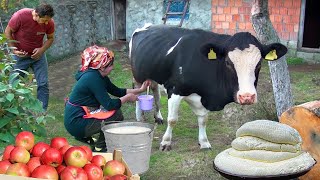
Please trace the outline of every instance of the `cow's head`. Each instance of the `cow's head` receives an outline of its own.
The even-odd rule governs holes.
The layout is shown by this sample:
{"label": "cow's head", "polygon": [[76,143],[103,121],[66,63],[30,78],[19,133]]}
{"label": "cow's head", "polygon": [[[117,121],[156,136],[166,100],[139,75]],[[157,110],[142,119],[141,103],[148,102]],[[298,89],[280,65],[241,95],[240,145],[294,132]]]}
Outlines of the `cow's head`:
{"label": "cow's head", "polygon": [[207,60],[215,60],[224,62],[227,73],[231,73],[231,74],[236,76],[238,83],[238,88],[235,88],[234,97],[235,95],[235,102],[243,105],[248,104],[252,104],[257,102],[257,94],[256,89],[259,72],[261,67],[261,63],[263,59],[271,61],[279,59],[287,53],[287,48],[283,45],[279,43],[275,43],[267,45],[262,45],[254,36],[249,33],[245,32],[241,32],[236,34],[232,36],[226,41],[221,44],[214,43],[211,41],[207,43],[201,48],[202,54],[209,58]]}

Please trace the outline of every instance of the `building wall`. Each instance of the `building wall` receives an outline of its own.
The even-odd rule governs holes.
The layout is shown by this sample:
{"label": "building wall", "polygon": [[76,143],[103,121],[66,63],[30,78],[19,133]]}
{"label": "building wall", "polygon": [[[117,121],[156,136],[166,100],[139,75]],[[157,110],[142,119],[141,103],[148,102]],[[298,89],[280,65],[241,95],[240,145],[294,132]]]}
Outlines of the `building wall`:
{"label": "building wall", "polygon": [[[127,0],[126,23],[126,36],[127,40],[130,40],[132,34],[136,28],[142,27],[146,23],[159,24],[163,24],[162,18],[164,14],[163,0]],[[193,29],[198,28],[209,30],[211,29],[211,0],[191,0],[189,11],[189,19],[184,20],[182,27]],[[166,24],[178,25],[180,21],[169,20]]]}
{"label": "building wall", "polygon": [[55,12],[54,21],[55,19],[55,39],[54,43],[47,52],[48,57],[57,58],[70,55],[80,51],[93,44],[97,44],[105,42],[112,39],[111,26],[112,22],[111,7],[109,0],[64,0],[49,0],[48,3],[52,4],[54,8]]}
{"label": "building wall", "polygon": [[[306,62],[315,63],[320,63],[319,53],[313,53],[301,52],[297,51],[298,45],[299,26],[300,22],[301,0],[268,0],[269,15],[270,19],[282,43],[287,46],[289,50],[287,56],[292,57],[299,57],[304,58]],[[219,33],[233,34],[237,32],[246,31],[250,32],[255,35],[250,17],[251,15],[251,7],[254,0],[212,0],[212,19],[211,23],[212,31]]]}

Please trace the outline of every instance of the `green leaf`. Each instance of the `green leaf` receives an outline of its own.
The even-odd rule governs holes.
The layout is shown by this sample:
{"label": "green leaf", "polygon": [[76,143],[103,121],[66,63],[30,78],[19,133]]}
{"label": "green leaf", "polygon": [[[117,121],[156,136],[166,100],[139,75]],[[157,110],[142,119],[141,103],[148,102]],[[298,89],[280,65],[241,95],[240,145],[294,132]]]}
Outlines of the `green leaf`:
{"label": "green leaf", "polygon": [[15,72],[15,73],[10,74],[9,79],[10,83],[11,82],[19,76],[19,73]]}
{"label": "green leaf", "polygon": [[27,94],[32,92],[28,89],[17,89],[16,91],[21,94]]}
{"label": "green leaf", "polygon": [[11,133],[7,132],[5,133],[0,133],[0,140],[1,140],[7,143],[13,144],[15,140],[15,138]]}
{"label": "green leaf", "polygon": [[26,122],[21,122],[20,124],[20,128],[21,127],[23,131],[28,131],[32,132],[33,130],[32,126]]}
{"label": "green leaf", "polygon": [[0,92],[3,92],[8,90],[9,88],[9,86],[2,83],[0,83]]}
{"label": "green leaf", "polygon": [[10,102],[14,99],[14,94],[10,93],[6,95],[6,99]]}
{"label": "green leaf", "polygon": [[47,132],[45,128],[43,126],[36,124],[35,125],[35,131],[34,129],[33,133],[38,136],[45,137],[47,136]]}
{"label": "green leaf", "polygon": [[36,122],[39,124],[44,123],[44,116],[40,116],[36,118]]}
{"label": "green leaf", "polygon": [[4,117],[0,119],[0,128],[1,128],[8,124],[11,120],[11,118],[5,117]]}
{"label": "green leaf", "polygon": [[14,114],[19,115],[19,111],[18,111],[17,107],[12,107],[14,108],[10,108],[4,109],[7,111]]}

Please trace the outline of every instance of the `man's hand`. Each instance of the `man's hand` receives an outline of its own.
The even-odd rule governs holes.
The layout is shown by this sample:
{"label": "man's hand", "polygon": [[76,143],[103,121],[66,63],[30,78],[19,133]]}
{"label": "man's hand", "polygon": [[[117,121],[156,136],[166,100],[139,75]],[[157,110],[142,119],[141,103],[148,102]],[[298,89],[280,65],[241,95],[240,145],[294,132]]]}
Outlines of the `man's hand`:
{"label": "man's hand", "polygon": [[35,48],[32,53],[33,53],[31,56],[31,58],[35,60],[39,60],[43,54],[44,53],[41,48]]}
{"label": "man's hand", "polygon": [[26,51],[20,50],[13,50],[13,54],[14,54],[19,57],[26,57],[28,53]]}

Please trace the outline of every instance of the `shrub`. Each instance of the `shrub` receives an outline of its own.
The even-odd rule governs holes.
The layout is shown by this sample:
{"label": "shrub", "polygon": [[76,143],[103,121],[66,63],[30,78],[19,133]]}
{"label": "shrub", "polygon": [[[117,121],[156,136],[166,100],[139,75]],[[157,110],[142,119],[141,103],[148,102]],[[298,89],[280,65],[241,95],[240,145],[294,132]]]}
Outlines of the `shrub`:
{"label": "shrub", "polygon": [[[14,136],[21,131],[25,130],[30,131],[39,136],[46,136],[46,131],[44,127],[45,122],[49,118],[54,119],[54,117],[50,115],[46,114],[42,108],[41,102],[35,97],[34,93],[36,85],[33,79],[33,75],[27,72],[23,71],[27,76],[21,77],[16,73],[10,73],[13,69],[14,60],[10,57],[10,49],[6,47],[7,40],[3,34],[0,34],[0,120],[0,141],[7,143],[14,143]],[[16,79],[10,84],[9,82],[14,79]]]}

